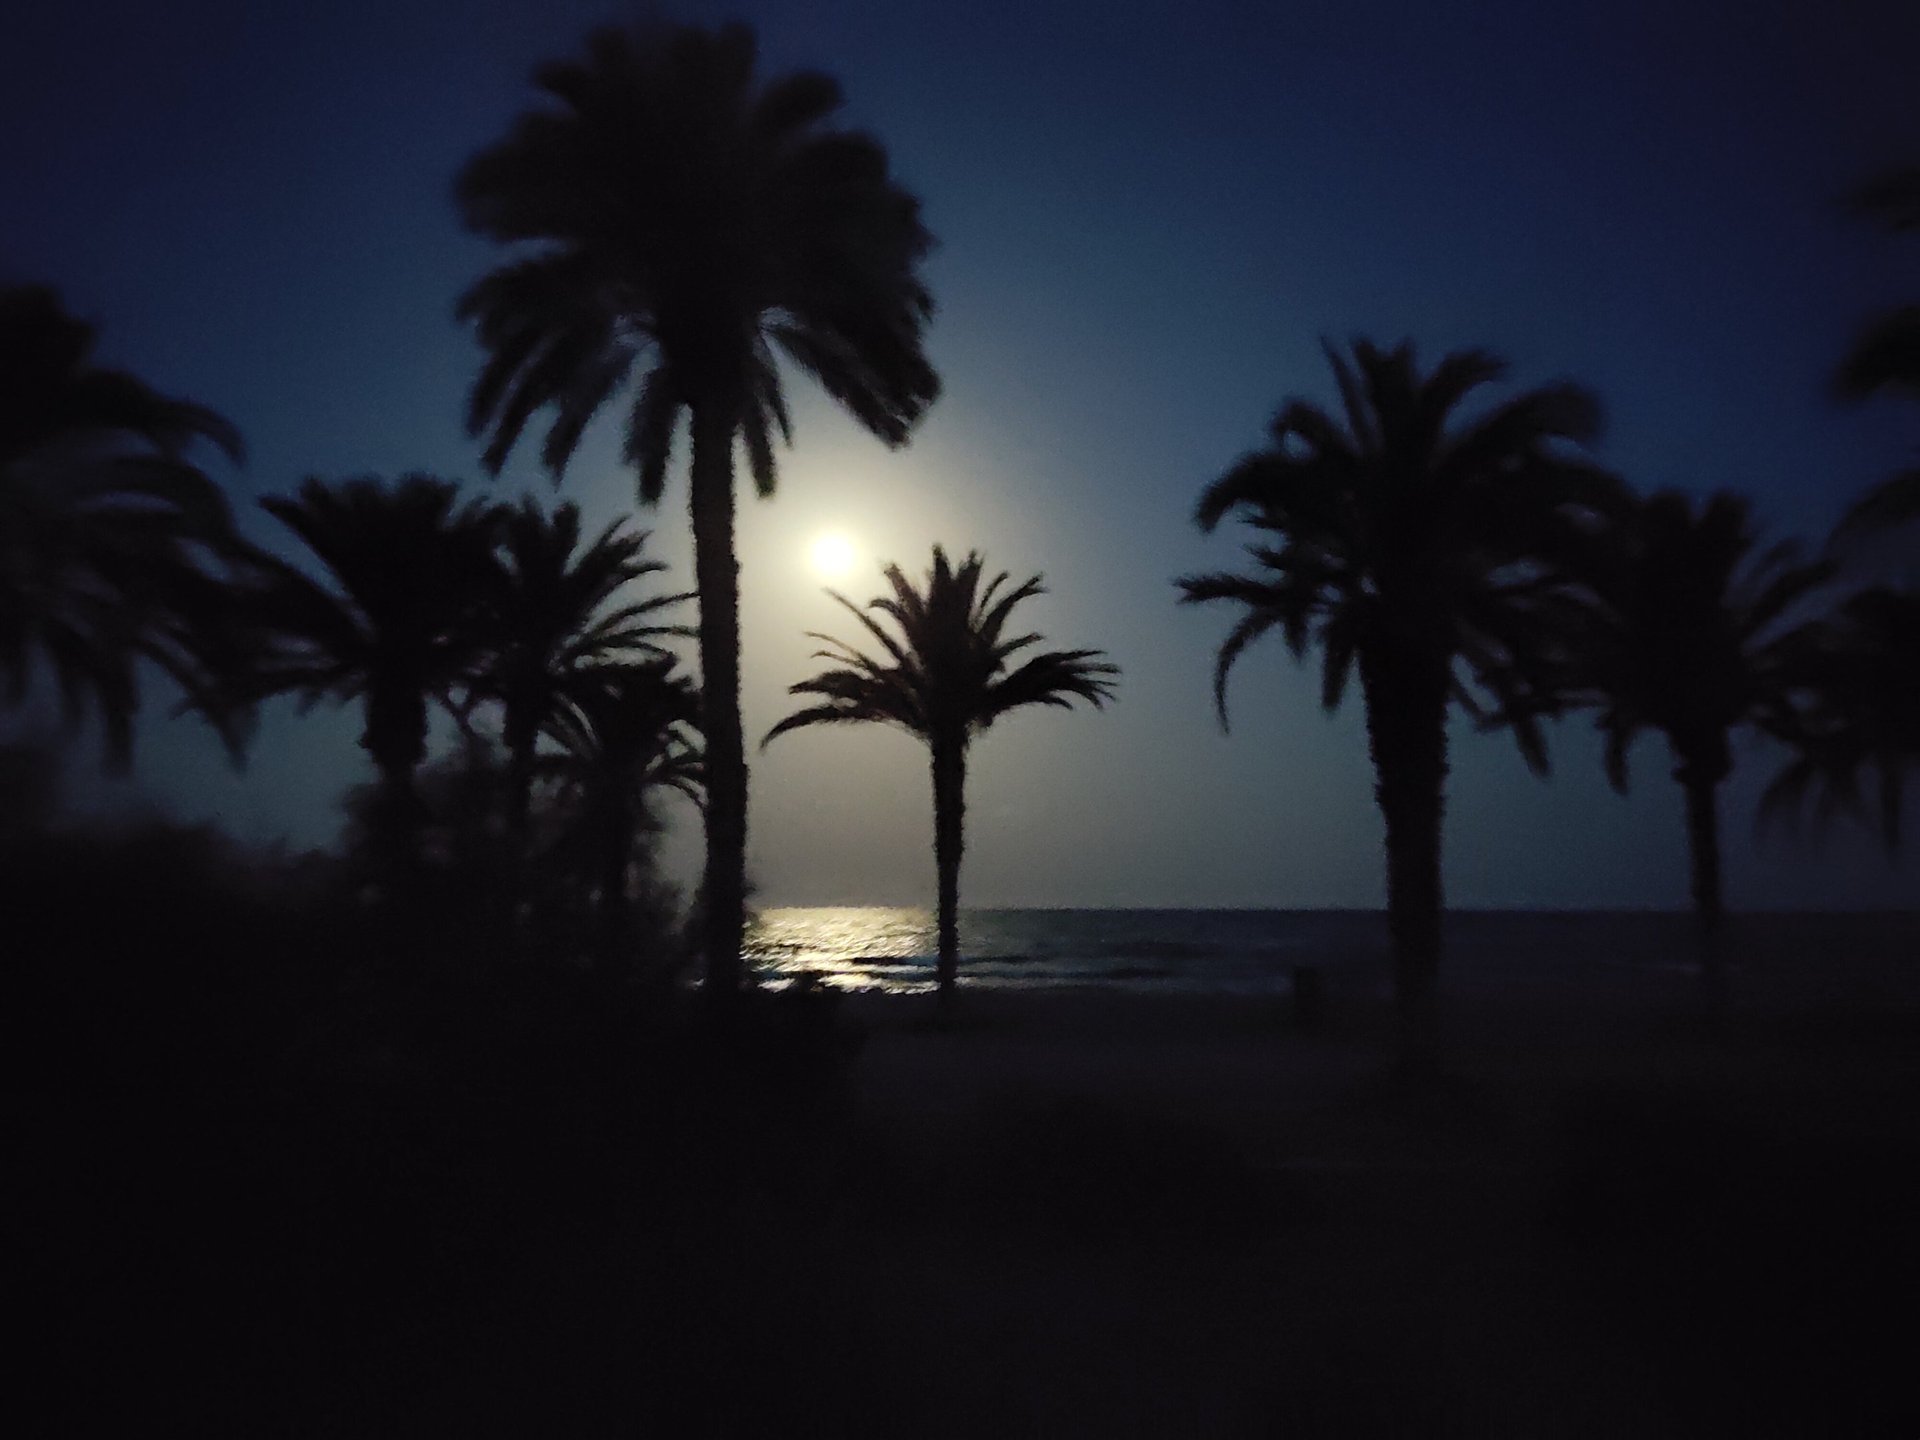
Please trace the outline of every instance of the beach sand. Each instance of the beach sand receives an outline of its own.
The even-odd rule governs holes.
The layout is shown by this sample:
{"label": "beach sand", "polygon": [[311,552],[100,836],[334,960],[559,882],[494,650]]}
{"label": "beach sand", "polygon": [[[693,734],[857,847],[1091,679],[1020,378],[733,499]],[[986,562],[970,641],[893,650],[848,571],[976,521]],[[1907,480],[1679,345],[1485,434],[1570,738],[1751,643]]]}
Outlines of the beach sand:
{"label": "beach sand", "polygon": [[787,1324],[845,1326],[848,1363],[872,1377],[871,1412],[842,1415],[846,1428],[948,1435],[1619,1435],[1898,1432],[1912,1409],[1896,1383],[1910,1339],[1880,1301],[1909,1310],[1916,1275],[1907,1162],[1919,1160],[1920,1011],[1874,970],[1742,973],[1729,1017],[1706,1025],[1688,975],[1631,985],[1510,987],[1451,997],[1447,1079],[1429,1095],[1404,1096],[1384,1081],[1391,1018],[1379,1005],[1337,995],[1317,1033],[1300,1034],[1282,1001],[1084,991],[968,992],[953,1029],[930,1028],[925,997],[850,996],[843,1013],[866,1040],[839,1099],[851,1126],[824,1212],[793,1224],[804,1273]]}
{"label": "beach sand", "polygon": [[[40,1279],[74,1432],[366,1435],[1035,1436],[1911,1436],[1920,1120],[1920,991],[1904,941],[1866,955],[1801,943],[1832,930],[1781,924],[1768,951],[1743,953],[1725,1019],[1708,1022],[1690,974],[1659,965],[1457,966],[1445,975],[1445,1078],[1415,1094],[1388,1084],[1393,1024],[1374,975],[1330,971],[1322,1023],[1303,1031],[1285,998],[1079,989],[964,990],[955,1024],[936,1028],[930,996],[768,997],[734,1028],[628,1028],[587,991],[536,984],[478,988],[405,1055],[339,1046],[329,1069],[208,1045],[190,1003],[112,1008],[85,990],[46,1059],[67,1079],[23,1170],[42,1181]],[[798,1039],[829,1015],[851,1055]]]}

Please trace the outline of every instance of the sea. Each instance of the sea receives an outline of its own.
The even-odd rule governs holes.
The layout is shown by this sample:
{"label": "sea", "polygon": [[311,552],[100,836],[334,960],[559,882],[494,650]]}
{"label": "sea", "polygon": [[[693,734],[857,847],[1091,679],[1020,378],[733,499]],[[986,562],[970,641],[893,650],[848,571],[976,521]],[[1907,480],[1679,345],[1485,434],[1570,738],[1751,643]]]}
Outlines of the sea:
{"label": "sea", "polygon": [[[1113,909],[982,909],[962,911],[959,984],[978,989],[1079,988],[1279,996],[1290,992],[1298,968],[1311,967],[1348,994],[1390,992],[1390,940],[1383,912],[1348,910]],[[1444,965],[1450,989],[1523,986],[1571,979],[1628,984],[1691,972],[1697,953],[1693,918],[1683,911],[1464,911],[1447,915]],[[802,977],[836,990],[917,993],[934,988],[938,933],[930,909],[888,907],[767,908],[750,925],[746,949],[756,977],[765,988],[789,987]],[[1905,990],[1920,971],[1920,912],[1818,914],[1788,913],[1733,914],[1724,933],[1723,952],[1734,966],[1782,972],[1815,968]]]}

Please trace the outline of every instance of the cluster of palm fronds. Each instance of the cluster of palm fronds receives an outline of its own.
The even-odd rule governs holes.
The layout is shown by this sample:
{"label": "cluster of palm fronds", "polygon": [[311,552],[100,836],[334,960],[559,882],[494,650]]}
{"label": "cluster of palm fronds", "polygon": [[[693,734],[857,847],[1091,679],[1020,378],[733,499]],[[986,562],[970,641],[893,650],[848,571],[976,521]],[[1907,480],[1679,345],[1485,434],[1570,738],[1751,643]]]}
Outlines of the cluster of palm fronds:
{"label": "cluster of palm fronds", "polygon": [[1215,692],[1224,724],[1229,671],[1249,643],[1277,629],[1296,655],[1320,648],[1324,704],[1334,709],[1358,670],[1386,832],[1389,915],[1413,1050],[1424,1050],[1440,949],[1440,851],[1449,710],[1456,704],[1483,727],[1507,726],[1537,773],[1548,765],[1541,720],[1585,708],[1598,716],[1610,779],[1624,790],[1631,742],[1645,730],[1665,736],[1686,798],[1694,892],[1711,972],[1721,911],[1718,794],[1733,765],[1732,736],[1751,727],[1789,745],[1792,759],[1770,792],[1770,809],[1787,810],[1817,791],[1826,810],[1856,808],[1867,771],[1888,843],[1897,840],[1903,775],[1920,762],[1915,685],[1920,643],[1911,591],[1871,587],[1824,616],[1816,601],[1842,574],[1835,558],[1806,556],[1792,543],[1760,548],[1748,501],[1734,494],[1638,496],[1589,457],[1600,409],[1589,393],[1565,384],[1522,394],[1462,423],[1454,413],[1470,393],[1504,373],[1498,360],[1478,352],[1454,353],[1423,375],[1409,343],[1387,351],[1361,340],[1348,355],[1327,347],[1341,402],[1337,416],[1304,399],[1287,402],[1273,421],[1271,444],[1243,459],[1204,492],[1195,517],[1204,530],[1233,515],[1253,529],[1251,572],[1196,575],[1179,581],[1185,602],[1231,602],[1242,611],[1219,651]]}
{"label": "cluster of palm fronds", "polygon": [[411,474],[392,484],[362,477],[335,485],[310,479],[294,498],[262,502],[321,564],[324,580],[281,558],[251,549],[239,564],[242,644],[249,662],[219,693],[242,705],[279,694],[362,703],[362,743],[379,775],[376,834],[395,846],[395,865],[419,858],[419,831],[426,816],[414,779],[428,749],[429,711],[437,705],[453,716],[467,740],[467,754],[485,757],[489,741],[505,752],[498,823],[517,853],[532,845],[531,808],[537,786],[567,798],[589,827],[606,828],[600,810],[630,811],[654,785],[697,786],[697,750],[687,734],[696,717],[697,693],[662,642],[687,630],[662,618],[684,595],[639,593],[636,586],[665,567],[645,554],[646,535],[618,522],[585,540],[576,508],[463,504],[452,482]]}
{"label": "cluster of palm fronds", "polygon": [[[0,681],[11,704],[25,698],[36,662],[48,667],[70,718],[92,705],[101,717],[111,764],[123,768],[131,757],[140,661],[153,662],[195,700],[208,699],[208,680],[224,668],[213,638],[227,603],[221,566],[234,552],[232,517],[224,494],[191,460],[194,445],[204,440],[238,460],[241,440],[229,422],[198,405],[160,395],[133,376],[92,364],[95,330],[67,313],[51,290],[31,287],[0,291]],[[227,724],[222,733],[237,746],[243,733]]]}
{"label": "cluster of palm fronds", "polygon": [[[577,508],[462,504],[453,483],[414,474],[392,484],[362,478],[336,485],[310,479],[295,497],[262,502],[322,564],[324,581],[277,557],[251,550],[239,566],[244,665],[217,693],[243,705],[279,694],[362,704],[362,742],[380,777],[360,807],[361,829],[384,883],[394,886],[465,838],[469,852],[477,840],[510,870],[509,899],[544,872],[593,897],[609,947],[621,940],[638,840],[654,828],[650,796],[663,787],[699,796],[698,693],[662,642],[689,632],[662,617],[687,597],[636,588],[666,567],[645,554],[646,535],[618,521],[590,539],[583,536]],[[431,805],[415,781],[428,750],[429,712],[437,706],[454,718],[465,744],[436,780],[443,804]]]}
{"label": "cluster of palm fronds", "polygon": [[[1788,759],[1764,795],[1761,817],[1872,817],[1889,849],[1900,842],[1907,776],[1920,766],[1920,595],[1905,581],[1843,587],[1849,550],[1864,536],[1899,531],[1920,519],[1920,471],[1905,471],[1872,488],[1845,516],[1820,557],[1789,542],[1762,549],[1749,503],[1737,494],[1639,496],[1590,458],[1601,424],[1597,399],[1571,384],[1526,392],[1462,424],[1455,413],[1471,392],[1504,374],[1502,363],[1483,352],[1456,352],[1422,375],[1410,343],[1388,350],[1358,341],[1349,356],[1327,346],[1340,400],[1337,413],[1298,398],[1281,406],[1269,445],[1247,456],[1204,491],[1195,519],[1207,531],[1234,515],[1252,528],[1252,572],[1197,575],[1179,581],[1185,602],[1229,601],[1242,611],[1217,654],[1216,698],[1224,725],[1229,670],[1249,643],[1277,629],[1297,657],[1319,646],[1325,707],[1336,708],[1357,668],[1386,834],[1388,901],[1408,1063],[1430,1061],[1443,906],[1440,859],[1450,710],[1456,704],[1483,727],[1507,726],[1536,773],[1548,764],[1540,720],[1586,709],[1598,717],[1609,779],[1624,791],[1632,741],[1646,730],[1665,736],[1684,799],[1704,972],[1717,992],[1721,911],[1719,789],[1733,769],[1735,734],[1752,729],[1785,745]],[[1871,324],[1842,363],[1837,386],[1845,397],[1920,390],[1920,313],[1909,306]],[[1920,218],[1920,171],[1901,172],[1865,188],[1858,206],[1899,232]]]}
{"label": "cluster of palm fronds", "polygon": [[505,248],[504,262],[469,287],[458,307],[487,353],[469,400],[469,430],[490,437],[483,463],[497,472],[537,411],[552,411],[541,458],[558,480],[592,416],[617,403],[626,411],[626,454],[644,504],[662,497],[676,430],[686,419],[708,787],[706,863],[702,883],[706,979],[719,992],[741,985],[748,795],[739,689],[739,585],[734,546],[736,444],[761,496],[775,489],[775,439],[792,439],[779,356],[812,378],[865,428],[889,445],[901,445],[940,389],[921,342],[933,302],[918,268],[934,242],[875,138],[837,123],[844,97],[837,81],[816,71],[763,77],[751,28],[645,23],[593,32],[581,58],[549,63],[535,71],[541,102],[471,159],[456,180],[456,199],[467,228]]}
{"label": "cluster of palm fronds", "polygon": [[[661,598],[622,602],[621,588],[657,569],[618,525],[582,549],[575,512],[462,504],[454,486],[428,477],[309,484],[266,507],[313,553],[325,578],[239,542],[223,499],[187,458],[196,440],[239,451],[221,418],[89,363],[92,332],[37,289],[0,297],[0,679],[17,698],[44,662],[72,708],[97,707],[116,760],[129,752],[138,663],[157,663],[236,746],[254,703],[274,693],[363,704],[363,744],[381,775],[368,834],[391,886],[432,848],[416,777],[436,705],[468,731],[491,714],[503,753],[497,824],[520,860],[541,844],[536,795],[580,815],[611,894],[615,835],[633,835],[654,785],[701,786],[707,799],[703,939],[710,985],[738,988],[748,799],[739,692],[734,450],[763,495],[775,484],[774,438],[791,438],[780,359],[797,366],[884,443],[901,445],[940,389],[922,346],[933,303],[919,269],[934,243],[877,140],[838,125],[839,85],[814,71],[763,79],[748,28],[646,25],[596,32],[582,57],[537,71],[543,101],[468,162],[455,187],[463,222],[504,252],[458,305],[485,352],[466,417],[496,471],[540,412],[551,414],[540,458],[558,480],[593,416],[621,403],[641,500],[657,500],[684,419],[703,686],[694,693],[659,649]],[[1219,654],[1217,697],[1245,646],[1277,629],[1297,653],[1319,644],[1329,708],[1359,676],[1387,836],[1389,911],[1410,1015],[1430,992],[1439,948],[1440,832],[1451,708],[1512,730],[1532,766],[1546,766],[1542,720],[1584,707],[1598,714],[1617,784],[1636,733],[1664,733],[1686,794],[1699,908],[1710,932],[1719,912],[1717,797],[1742,726],[1765,730],[1793,748],[1770,799],[1774,810],[1877,808],[1882,833],[1897,840],[1904,778],[1916,761],[1914,594],[1884,585],[1810,617],[1810,598],[1835,581],[1833,560],[1759,549],[1744,500],[1635,497],[1589,457],[1600,409],[1577,385],[1530,391],[1461,424],[1461,403],[1504,372],[1489,354],[1459,352],[1423,375],[1411,348],[1359,345],[1333,360],[1339,408],[1291,400],[1274,421],[1272,441],[1208,488],[1196,517],[1206,530],[1233,515],[1255,528],[1252,572],[1188,577],[1183,598],[1244,607]],[[836,651],[836,668],[801,688],[823,702],[790,722],[891,719],[928,738],[940,779],[943,913],[959,850],[966,733],[1010,705],[1104,699],[1111,672],[1088,650],[1009,670],[999,625],[1032,587],[980,594],[977,558],[955,569],[938,553],[924,594],[890,571],[899,641],[867,622],[889,659]],[[1920,324],[1907,308],[1870,327],[1842,368],[1851,395],[1914,388]],[[1854,509],[1840,539],[1920,515],[1913,472],[1880,485]],[[1920,179],[1908,171],[1863,191],[1859,206],[1897,231],[1914,228]]]}
{"label": "cluster of palm fronds", "polygon": [[925,585],[916,587],[896,564],[884,570],[891,592],[862,608],[833,593],[879,646],[881,659],[826,634],[812,636],[830,647],[815,654],[833,667],[791,686],[791,693],[814,701],[773,726],[763,744],[788,731],[822,724],[877,723],[896,726],[928,744],[932,774],[937,883],[938,987],[942,1003],[951,1004],[957,983],[959,874],[964,847],[965,786],[969,747],[973,737],[1013,710],[1039,705],[1069,709],[1078,700],[1100,707],[1111,697],[1119,671],[1096,650],[1026,652],[1043,639],[1038,633],[1005,634],[1013,609],[1044,590],[1038,575],[1015,587],[1005,571],[983,586],[984,561],[976,552],[956,567],[936,544]]}
{"label": "cluster of palm fronds", "polygon": [[463,731],[461,799],[470,809],[491,748],[503,753],[490,828],[506,863],[532,875],[543,858],[565,858],[617,937],[638,839],[650,828],[649,793],[662,786],[698,793],[697,692],[663,642],[689,632],[664,618],[685,596],[640,588],[664,569],[624,521],[585,537],[576,507],[463,503],[453,483],[427,476],[306,482],[295,496],[262,501],[318,564],[313,571],[242,539],[221,490],[192,462],[191,442],[207,439],[237,458],[240,440],[221,418],[90,362],[94,332],[40,288],[0,292],[0,678],[17,701],[44,669],[58,688],[70,720],[97,712],[114,765],[130,759],[142,661],[157,663],[238,752],[258,703],[277,694],[362,705],[364,745],[380,782],[357,806],[358,832],[378,861],[378,886],[390,891],[446,851],[459,817],[423,802],[415,777],[427,755],[430,710],[442,707]]}

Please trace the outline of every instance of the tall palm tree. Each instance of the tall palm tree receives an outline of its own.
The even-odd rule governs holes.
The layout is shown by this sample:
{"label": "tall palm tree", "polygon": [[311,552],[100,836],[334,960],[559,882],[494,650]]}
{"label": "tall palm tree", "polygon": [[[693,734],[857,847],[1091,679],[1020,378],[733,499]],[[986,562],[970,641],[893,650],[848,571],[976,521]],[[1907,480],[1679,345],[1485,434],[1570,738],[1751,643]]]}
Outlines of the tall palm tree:
{"label": "tall palm tree", "polygon": [[294,497],[264,498],[262,506],[298,538],[325,570],[321,581],[276,555],[256,552],[245,602],[261,635],[259,659],[242,684],[252,698],[292,692],[307,705],[326,699],[363,702],[365,721],[360,743],[376,766],[384,796],[390,864],[409,864],[419,808],[412,778],[425,754],[430,704],[471,683],[483,650],[498,511],[478,502],[463,505],[453,482],[411,473],[392,485],[368,476],[335,483],[309,477]]}
{"label": "tall palm tree", "polygon": [[524,850],[538,736],[559,717],[568,699],[582,688],[600,686],[599,666],[667,657],[660,639],[691,634],[686,627],[659,623],[659,613],[689,597],[672,593],[633,598],[627,587],[666,570],[666,563],[644,556],[648,532],[627,530],[625,521],[616,521],[583,546],[578,508],[567,502],[548,515],[530,499],[501,513],[497,554],[498,576],[488,628],[490,655],[476,687],[483,696],[500,702],[503,739],[508,755],[508,829]]}
{"label": "tall palm tree", "polygon": [[[974,552],[956,569],[938,545],[923,589],[915,587],[896,564],[884,570],[893,594],[872,600],[864,610],[830,591],[880,645],[885,657],[877,660],[833,636],[812,635],[831,647],[816,654],[837,666],[791,687],[790,694],[816,696],[819,701],[784,718],[767,733],[762,746],[786,731],[817,724],[874,722],[898,725],[928,744],[933,784],[939,944],[938,983],[942,1003],[950,1003],[956,984],[958,960],[958,880],[964,845],[965,783],[969,747],[974,737],[1008,712],[1031,704],[1068,708],[1076,698],[1100,707],[1111,695],[1118,670],[1093,649],[1032,654],[1009,669],[1011,659],[1042,638],[1037,633],[1005,637],[1006,620],[1019,602],[1044,592],[1038,575],[1010,590],[1006,571],[982,587],[983,559]],[[869,611],[891,618],[899,634],[891,634]]]}
{"label": "tall palm tree", "polygon": [[1779,731],[1789,725],[1798,660],[1818,632],[1789,622],[1793,609],[1833,575],[1829,563],[1803,561],[1790,541],[1761,551],[1747,500],[1723,491],[1701,501],[1669,490],[1637,502],[1602,538],[1584,572],[1597,603],[1576,647],[1576,685],[1597,708],[1609,779],[1623,793],[1628,785],[1628,752],[1638,733],[1649,728],[1665,735],[1685,798],[1691,869],[1691,891],[1701,942],[1702,968],[1711,987],[1719,983],[1718,936],[1723,916],[1717,795],[1733,766],[1732,734],[1746,725]]}
{"label": "tall palm tree", "polygon": [[50,668],[71,719],[91,704],[102,720],[108,763],[118,769],[130,763],[138,701],[137,663],[156,663],[218,727],[237,756],[245,715],[214,703],[211,681],[230,657],[224,628],[224,567],[238,546],[225,496],[190,458],[197,442],[209,442],[239,464],[241,440],[233,425],[203,406],[163,396],[129,374],[94,364],[95,328],[67,313],[53,292],[40,286],[0,290],[0,690],[11,704],[26,698],[36,656]]}
{"label": "tall palm tree", "polygon": [[1468,395],[1505,375],[1504,362],[1480,350],[1455,352],[1423,375],[1410,342],[1387,351],[1361,339],[1348,358],[1326,345],[1342,404],[1337,415],[1304,398],[1287,400],[1273,420],[1269,445],[1244,457],[1204,491],[1195,515],[1204,531],[1235,514],[1252,528],[1252,573],[1195,575],[1178,581],[1184,603],[1227,602],[1244,610],[1217,654],[1214,694],[1224,728],[1229,670],[1250,643],[1278,628],[1298,659],[1312,642],[1322,649],[1322,700],[1328,711],[1337,708],[1357,667],[1385,831],[1388,913],[1401,1032],[1401,1066],[1413,1075],[1437,1062],[1436,989],[1442,938],[1441,840],[1449,706],[1457,701],[1478,718],[1507,720],[1530,767],[1543,773],[1547,759],[1536,717],[1551,707],[1550,676],[1571,602],[1553,563],[1616,492],[1615,482],[1576,456],[1599,430],[1598,404],[1586,390],[1565,384],[1524,392],[1469,420],[1456,414]]}
{"label": "tall palm tree", "polygon": [[[1910,304],[1893,309],[1870,323],[1851,346],[1836,376],[1836,388],[1842,398],[1855,401],[1890,392],[1920,401],[1920,305]],[[1894,233],[1920,232],[1920,166],[1890,172],[1862,186],[1851,199],[1855,213]],[[1920,469],[1903,470],[1869,490],[1843,520],[1838,539],[1920,520]]]}
{"label": "tall palm tree", "polygon": [[1811,802],[1819,819],[1838,813],[1861,815],[1876,811],[1881,839],[1890,853],[1901,845],[1907,773],[1920,768],[1920,621],[1920,592],[1878,586],[1852,595],[1830,621],[1818,627],[1793,664],[1801,696],[1783,735],[1794,751],[1762,797],[1762,816],[1795,818]]}
{"label": "tall palm tree", "polygon": [[837,82],[812,71],[759,81],[753,32],[732,26],[601,29],[588,38],[585,58],[544,65],[535,76],[550,101],[472,159],[457,180],[458,201],[468,228],[513,248],[512,257],[465,292],[457,313],[473,324],[488,356],[470,396],[469,428],[491,435],[484,462],[497,471],[538,409],[554,408],[541,458],[558,479],[589,421],[640,370],[628,402],[625,459],[637,468],[641,503],[658,501],[683,412],[691,435],[690,484],[709,785],[704,902],[707,985],[717,995],[740,986],[748,781],[739,708],[738,569],[734,553],[733,455],[740,445],[760,495],[776,484],[772,436],[791,437],[776,351],[814,378],[865,427],[891,446],[902,445],[939,388],[921,345],[932,302],[918,270],[932,243],[914,198],[891,179],[885,152],[872,137],[830,126],[843,100]]}
{"label": "tall palm tree", "polygon": [[703,798],[704,771],[696,738],[700,709],[698,691],[689,679],[675,673],[671,657],[648,662],[607,664],[582,672],[545,726],[561,750],[545,768],[557,779],[562,809],[578,817],[572,833],[597,875],[604,956],[615,960],[622,954],[629,904],[628,884],[637,838],[653,826],[649,799],[658,788],[677,789],[699,803]]}

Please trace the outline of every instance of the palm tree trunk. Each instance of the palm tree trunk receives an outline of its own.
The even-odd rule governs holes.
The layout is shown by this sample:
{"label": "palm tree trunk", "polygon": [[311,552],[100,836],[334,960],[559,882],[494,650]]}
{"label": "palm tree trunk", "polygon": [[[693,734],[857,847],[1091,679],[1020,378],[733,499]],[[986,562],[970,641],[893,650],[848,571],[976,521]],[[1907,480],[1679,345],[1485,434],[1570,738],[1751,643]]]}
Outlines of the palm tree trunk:
{"label": "palm tree trunk", "polygon": [[372,836],[373,859],[382,885],[391,900],[398,901],[411,897],[418,889],[420,858],[419,852],[420,804],[413,782],[412,767],[380,764],[378,815]]}
{"label": "palm tree trunk", "polygon": [[1717,1013],[1724,997],[1724,969],[1721,948],[1721,932],[1724,913],[1721,892],[1721,859],[1718,831],[1717,780],[1700,768],[1684,764],[1677,773],[1685,794],[1691,868],[1691,895],[1695,916],[1701,974],[1707,1006]]}
{"label": "palm tree trunk", "polygon": [[523,867],[527,864],[530,845],[530,803],[535,767],[537,732],[522,706],[510,705],[505,719],[503,738],[508,751],[508,804],[507,823],[514,861]]}
{"label": "palm tree trunk", "polygon": [[603,822],[601,838],[601,946],[596,966],[603,976],[612,977],[619,973],[627,931],[627,906],[626,883],[630,860],[633,826],[626,815],[612,812]]}
{"label": "palm tree trunk", "polygon": [[702,894],[706,983],[710,996],[731,995],[741,988],[747,819],[747,774],[740,709],[739,610],[738,567],[734,554],[733,417],[725,407],[706,402],[692,407],[691,509],[699,606],[699,636],[702,670],[702,715],[707,773],[706,852]]}
{"label": "palm tree trunk", "polygon": [[1441,868],[1444,781],[1448,770],[1446,723],[1448,675],[1413,661],[1396,663],[1391,655],[1361,660],[1371,758],[1376,772],[1376,796],[1385,824],[1388,923],[1392,947],[1398,1030],[1397,1071],[1403,1079],[1419,1081],[1432,1075],[1439,1062],[1438,981],[1444,903]]}
{"label": "palm tree trunk", "polygon": [[964,846],[964,833],[966,748],[964,739],[944,738],[933,741],[931,761],[934,798],[935,848],[938,894],[938,993],[942,1009],[950,1008],[956,991],[959,948],[957,924],[959,876]]}
{"label": "palm tree trunk", "polygon": [[372,838],[375,863],[392,899],[410,898],[416,890],[419,864],[418,839],[422,808],[414,784],[416,768],[424,757],[427,720],[425,701],[416,695],[389,693],[383,688],[370,689],[366,704],[366,723],[360,743],[373,761],[380,779],[379,817]]}

